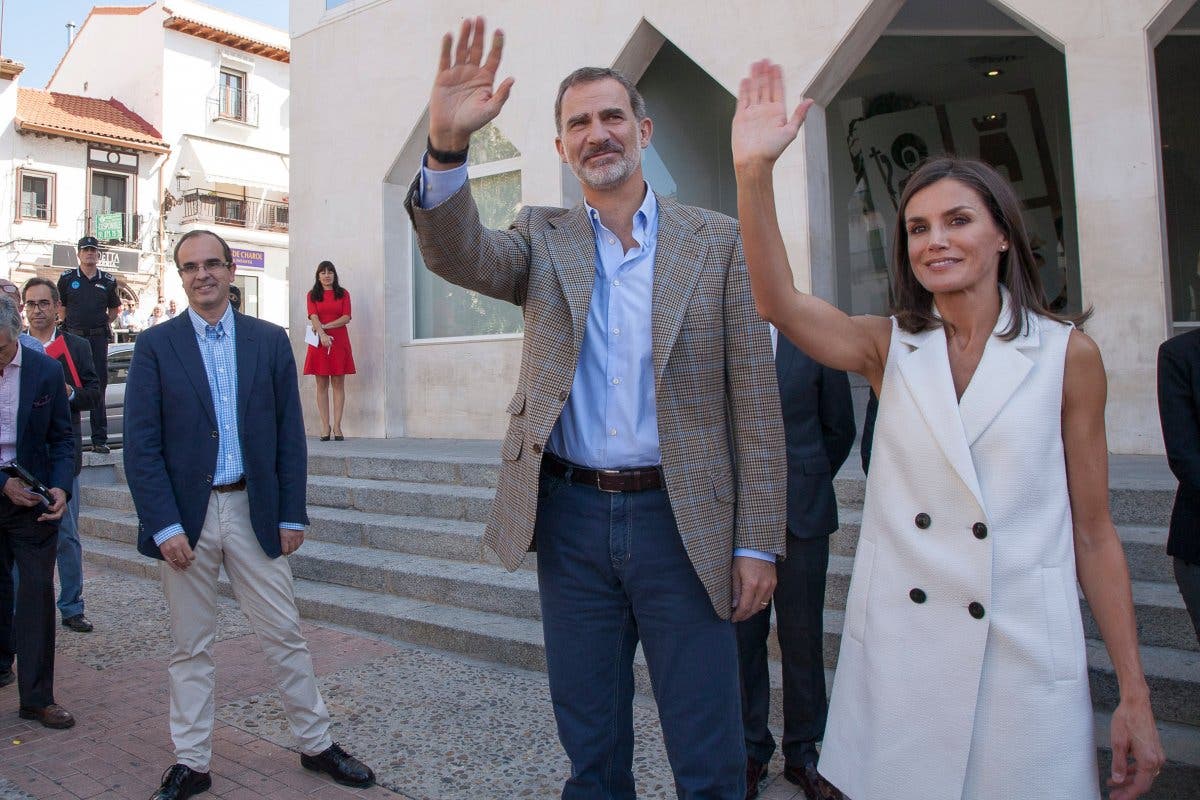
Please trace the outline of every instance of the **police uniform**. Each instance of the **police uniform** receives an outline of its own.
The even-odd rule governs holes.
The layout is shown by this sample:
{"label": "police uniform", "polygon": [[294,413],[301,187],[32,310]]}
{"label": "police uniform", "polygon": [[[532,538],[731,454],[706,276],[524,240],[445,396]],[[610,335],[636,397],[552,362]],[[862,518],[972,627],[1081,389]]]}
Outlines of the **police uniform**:
{"label": "police uniform", "polygon": [[[69,332],[86,339],[90,344],[100,385],[100,396],[104,398],[107,382],[107,349],[112,337],[107,310],[120,306],[117,281],[110,273],[98,269],[90,280],[79,268],[64,270],[58,281],[58,289],[65,312],[63,327]],[[106,405],[102,402],[90,411],[92,446],[106,445],[107,437]],[[85,246],[96,246],[90,243]]]}

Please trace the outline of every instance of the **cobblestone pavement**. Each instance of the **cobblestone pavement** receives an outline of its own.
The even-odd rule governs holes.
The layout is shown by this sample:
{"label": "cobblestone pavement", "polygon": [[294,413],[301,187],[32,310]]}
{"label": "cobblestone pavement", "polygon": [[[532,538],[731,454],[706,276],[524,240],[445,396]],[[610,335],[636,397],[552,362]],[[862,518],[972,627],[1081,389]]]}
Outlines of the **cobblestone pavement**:
{"label": "cobblestone pavement", "polygon": [[[253,798],[409,798],[413,800],[477,800],[558,797],[569,767],[557,740],[544,675],[480,662],[327,626],[304,625],[321,687],[334,720],[334,739],[374,768],[380,785],[370,790],[348,790],[300,768],[269,670],[254,636],[233,601],[221,600],[215,658],[217,665],[217,716],[210,796],[238,800]],[[169,737],[166,658],[171,648],[165,606],[158,583],[88,566],[85,573],[86,612],[97,628],[89,635],[58,629],[55,698],[75,715],[79,723],[69,731],[52,731],[18,719],[16,684],[0,689],[0,800],[147,800],[156,788],[163,770],[174,761]],[[638,734],[635,767],[639,797],[656,800],[675,796],[652,700],[638,698],[634,723]],[[798,800],[804,796],[779,777],[779,763],[771,765],[773,779],[760,796],[766,800]]]}

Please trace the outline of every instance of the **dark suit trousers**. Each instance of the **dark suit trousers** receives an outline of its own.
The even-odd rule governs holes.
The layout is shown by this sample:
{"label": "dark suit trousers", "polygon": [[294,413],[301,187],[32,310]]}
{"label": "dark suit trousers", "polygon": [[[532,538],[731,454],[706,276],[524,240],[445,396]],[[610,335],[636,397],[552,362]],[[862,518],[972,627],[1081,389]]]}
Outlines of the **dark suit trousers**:
{"label": "dark suit trousers", "polygon": [[[801,766],[807,761],[816,761],[815,744],[823,738],[827,709],[823,651],[823,611],[829,553],[829,539],[825,536],[801,540],[789,533],[787,540],[787,558],[777,564],[777,586],[773,597],[782,660],[784,729],[783,750],[787,764]],[[766,764],[777,746],[768,726],[770,691],[767,643],[770,625],[770,607],[736,626],[741,670],[743,723],[748,756]]]}
{"label": "dark suit trousers", "polygon": [[93,359],[99,383],[100,401],[97,406],[89,411],[92,444],[97,445],[106,444],[108,436],[107,427],[107,414],[105,396],[108,377],[107,360],[109,343],[107,335],[102,333],[85,337],[91,347]]}
{"label": "dark suit trousers", "polygon": [[[0,612],[0,663],[11,662],[14,651],[18,661],[20,705],[37,708],[53,704],[53,682],[56,612],[53,590],[53,573],[56,559],[58,523],[36,522],[43,510],[18,507],[0,495],[0,571],[9,576],[15,562],[20,576],[16,597],[16,616]],[[0,608],[12,609],[12,581],[4,581],[8,588],[0,594]]]}

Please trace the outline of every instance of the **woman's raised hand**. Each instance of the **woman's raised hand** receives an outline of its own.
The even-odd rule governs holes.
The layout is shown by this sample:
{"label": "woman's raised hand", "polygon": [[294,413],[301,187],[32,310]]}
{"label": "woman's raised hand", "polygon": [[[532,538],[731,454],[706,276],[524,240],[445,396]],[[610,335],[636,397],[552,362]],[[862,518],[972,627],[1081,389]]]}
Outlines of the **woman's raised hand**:
{"label": "woman's raised hand", "polygon": [[753,64],[749,75],[740,82],[737,106],[732,126],[732,148],[735,167],[762,165],[771,165],[795,138],[813,102],[808,99],[803,99],[789,118],[787,111],[782,68],[765,59]]}
{"label": "woman's raised hand", "polygon": [[493,33],[491,49],[484,58],[485,23],[481,16],[463,21],[456,47],[450,32],[443,37],[438,69],[431,94],[429,113],[429,138],[434,147],[440,150],[455,151],[466,149],[471,135],[496,117],[507,99],[513,82],[511,76],[493,88],[502,53],[504,34],[499,28]]}

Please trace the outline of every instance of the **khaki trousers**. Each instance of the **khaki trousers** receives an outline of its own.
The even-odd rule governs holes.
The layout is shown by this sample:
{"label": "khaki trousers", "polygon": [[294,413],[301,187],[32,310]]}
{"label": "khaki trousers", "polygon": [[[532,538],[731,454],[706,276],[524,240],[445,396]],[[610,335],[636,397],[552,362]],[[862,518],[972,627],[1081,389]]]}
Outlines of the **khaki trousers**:
{"label": "khaki trousers", "polygon": [[170,725],[177,761],[201,773],[209,768],[214,720],[214,694],[215,670],[211,651],[216,631],[217,582],[220,568],[223,564],[239,606],[255,631],[277,681],[285,714],[301,751],[311,756],[331,746],[329,715],[318,688],[306,640],[302,634],[292,586],[292,576],[287,558],[267,558],[252,529],[246,491],[211,494],[203,529],[194,552],[195,560],[188,569],[178,573],[164,562],[161,567],[161,580],[170,611],[175,648],[168,667],[170,679]]}

